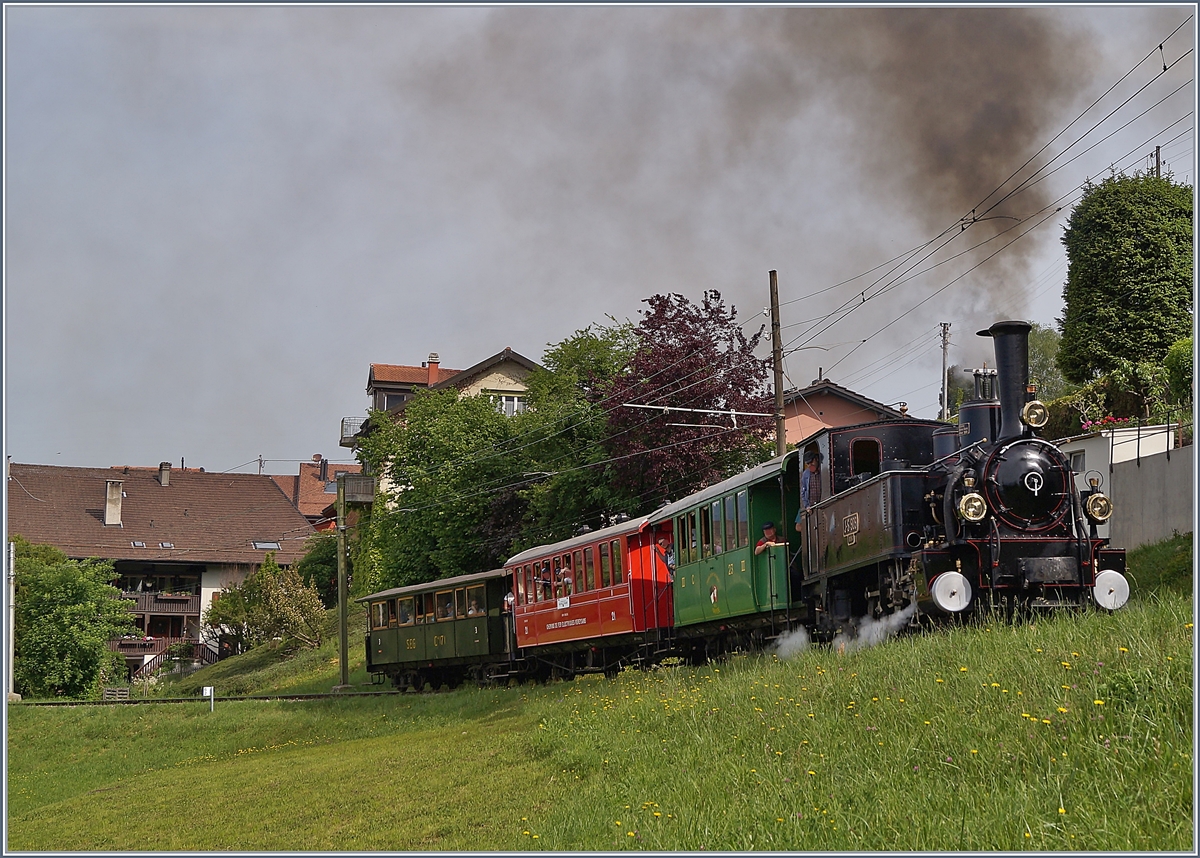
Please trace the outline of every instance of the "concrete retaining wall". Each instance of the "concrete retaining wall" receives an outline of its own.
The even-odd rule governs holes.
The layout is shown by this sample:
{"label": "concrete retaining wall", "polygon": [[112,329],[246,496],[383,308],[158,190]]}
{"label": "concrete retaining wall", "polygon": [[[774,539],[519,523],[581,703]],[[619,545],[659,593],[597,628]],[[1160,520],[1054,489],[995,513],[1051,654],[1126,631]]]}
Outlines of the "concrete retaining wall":
{"label": "concrete retaining wall", "polygon": [[1113,466],[1111,495],[1115,509],[1110,524],[1111,545],[1130,549],[1171,537],[1174,532],[1186,533],[1194,530],[1195,446],[1188,446],[1144,457],[1137,461],[1118,462]]}

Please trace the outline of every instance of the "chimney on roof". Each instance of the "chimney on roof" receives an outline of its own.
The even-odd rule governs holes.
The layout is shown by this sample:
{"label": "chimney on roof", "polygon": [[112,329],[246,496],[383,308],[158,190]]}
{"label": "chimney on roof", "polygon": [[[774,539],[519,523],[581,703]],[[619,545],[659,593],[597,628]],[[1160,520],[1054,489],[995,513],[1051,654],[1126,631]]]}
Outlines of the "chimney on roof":
{"label": "chimney on roof", "polygon": [[324,482],[328,480],[328,460],[322,457],[319,462],[319,479]]}
{"label": "chimney on roof", "polygon": [[106,480],[106,499],[104,515],[104,526],[121,526],[121,515],[123,491],[123,480]]}
{"label": "chimney on roof", "polygon": [[428,369],[428,385],[432,386],[438,382],[438,369],[440,361],[439,355],[435,352],[431,352],[428,357],[427,365]]}
{"label": "chimney on roof", "polygon": [[170,462],[164,461],[165,462],[160,462],[158,474],[158,478],[161,485],[165,487],[169,485],[169,481],[171,465]]}

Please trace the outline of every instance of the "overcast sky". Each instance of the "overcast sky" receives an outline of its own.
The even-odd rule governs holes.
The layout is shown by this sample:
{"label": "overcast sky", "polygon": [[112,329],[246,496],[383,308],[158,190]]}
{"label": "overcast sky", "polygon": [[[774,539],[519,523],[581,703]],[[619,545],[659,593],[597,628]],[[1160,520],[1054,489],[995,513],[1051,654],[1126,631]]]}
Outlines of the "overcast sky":
{"label": "overcast sky", "polygon": [[[636,321],[646,296],[717,288],[754,330],[768,301],[768,270],[778,269],[789,387],[824,375],[888,404],[904,399],[917,416],[936,416],[941,356],[937,322],[952,323],[951,363],[976,365],[988,356],[975,332],[1004,317],[1055,324],[1067,267],[1059,237],[1080,185],[1110,170],[1145,169],[1157,143],[1176,178],[1194,181],[1194,24],[1189,6],[965,9],[547,8],[5,6],[5,447],[15,462],[84,466],[179,464],[228,471],[264,456],[269,473],[292,473],[316,452],[339,460],[339,419],[365,413],[369,363],[418,364],[435,350],[446,367],[465,368],[508,346],[537,361],[547,345],[607,316]],[[925,246],[900,267],[878,265]]]}

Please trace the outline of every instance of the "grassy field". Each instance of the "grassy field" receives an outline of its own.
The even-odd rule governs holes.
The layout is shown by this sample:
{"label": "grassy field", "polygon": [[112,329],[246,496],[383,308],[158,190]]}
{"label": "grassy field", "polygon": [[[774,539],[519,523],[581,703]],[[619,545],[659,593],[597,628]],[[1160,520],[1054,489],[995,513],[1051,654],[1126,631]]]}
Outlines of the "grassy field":
{"label": "grassy field", "polygon": [[[1061,615],[1024,625],[987,624],[949,628],[845,655],[816,647],[787,660],[759,654],[698,668],[677,666],[540,686],[287,703],[219,700],[211,713],[207,703],[55,708],[9,707],[9,850],[1191,850],[1193,826],[1193,608],[1189,577],[1172,572],[1147,591],[1149,571],[1135,564],[1139,595],[1122,612]],[[235,675],[206,679],[241,663],[247,691],[328,690],[339,672],[326,651],[282,664],[252,653],[194,675],[187,683],[232,686]],[[1154,564],[1180,563],[1182,548],[1168,546]]]}

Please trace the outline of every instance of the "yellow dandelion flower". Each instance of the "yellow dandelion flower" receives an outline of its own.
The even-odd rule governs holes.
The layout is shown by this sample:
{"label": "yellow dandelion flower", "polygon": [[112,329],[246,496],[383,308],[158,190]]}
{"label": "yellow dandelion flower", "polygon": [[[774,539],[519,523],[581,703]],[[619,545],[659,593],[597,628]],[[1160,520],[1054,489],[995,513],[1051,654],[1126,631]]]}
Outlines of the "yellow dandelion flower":
{"label": "yellow dandelion flower", "polygon": [[967,666],[963,666],[959,668],[960,673],[961,672],[967,672],[968,670]]}
{"label": "yellow dandelion flower", "polygon": [[1099,699],[1095,699],[1097,700],[1094,700],[1094,705],[1096,705],[1100,706],[1104,705],[1104,701]]}
{"label": "yellow dandelion flower", "polygon": [[974,755],[977,754],[978,754],[978,750],[976,749],[971,749],[970,753]]}
{"label": "yellow dandelion flower", "polygon": [[943,683],[944,681],[943,679],[939,678],[937,678],[936,681],[938,683]]}
{"label": "yellow dandelion flower", "polygon": [[1065,713],[1069,710],[1063,707],[1058,707],[1057,711],[1061,713]]}
{"label": "yellow dandelion flower", "polygon": [[807,774],[811,776],[815,776],[816,772],[813,770],[808,770]]}
{"label": "yellow dandelion flower", "polygon": [[1119,647],[1119,651],[1123,653],[1127,653],[1128,649],[1125,647]]}
{"label": "yellow dandelion flower", "polygon": [[627,831],[627,836],[632,837],[634,837],[636,832],[630,831],[628,833]]}
{"label": "yellow dandelion flower", "polygon": [[1048,719],[1042,719],[1042,723],[1049,725],[1052,722]]}

